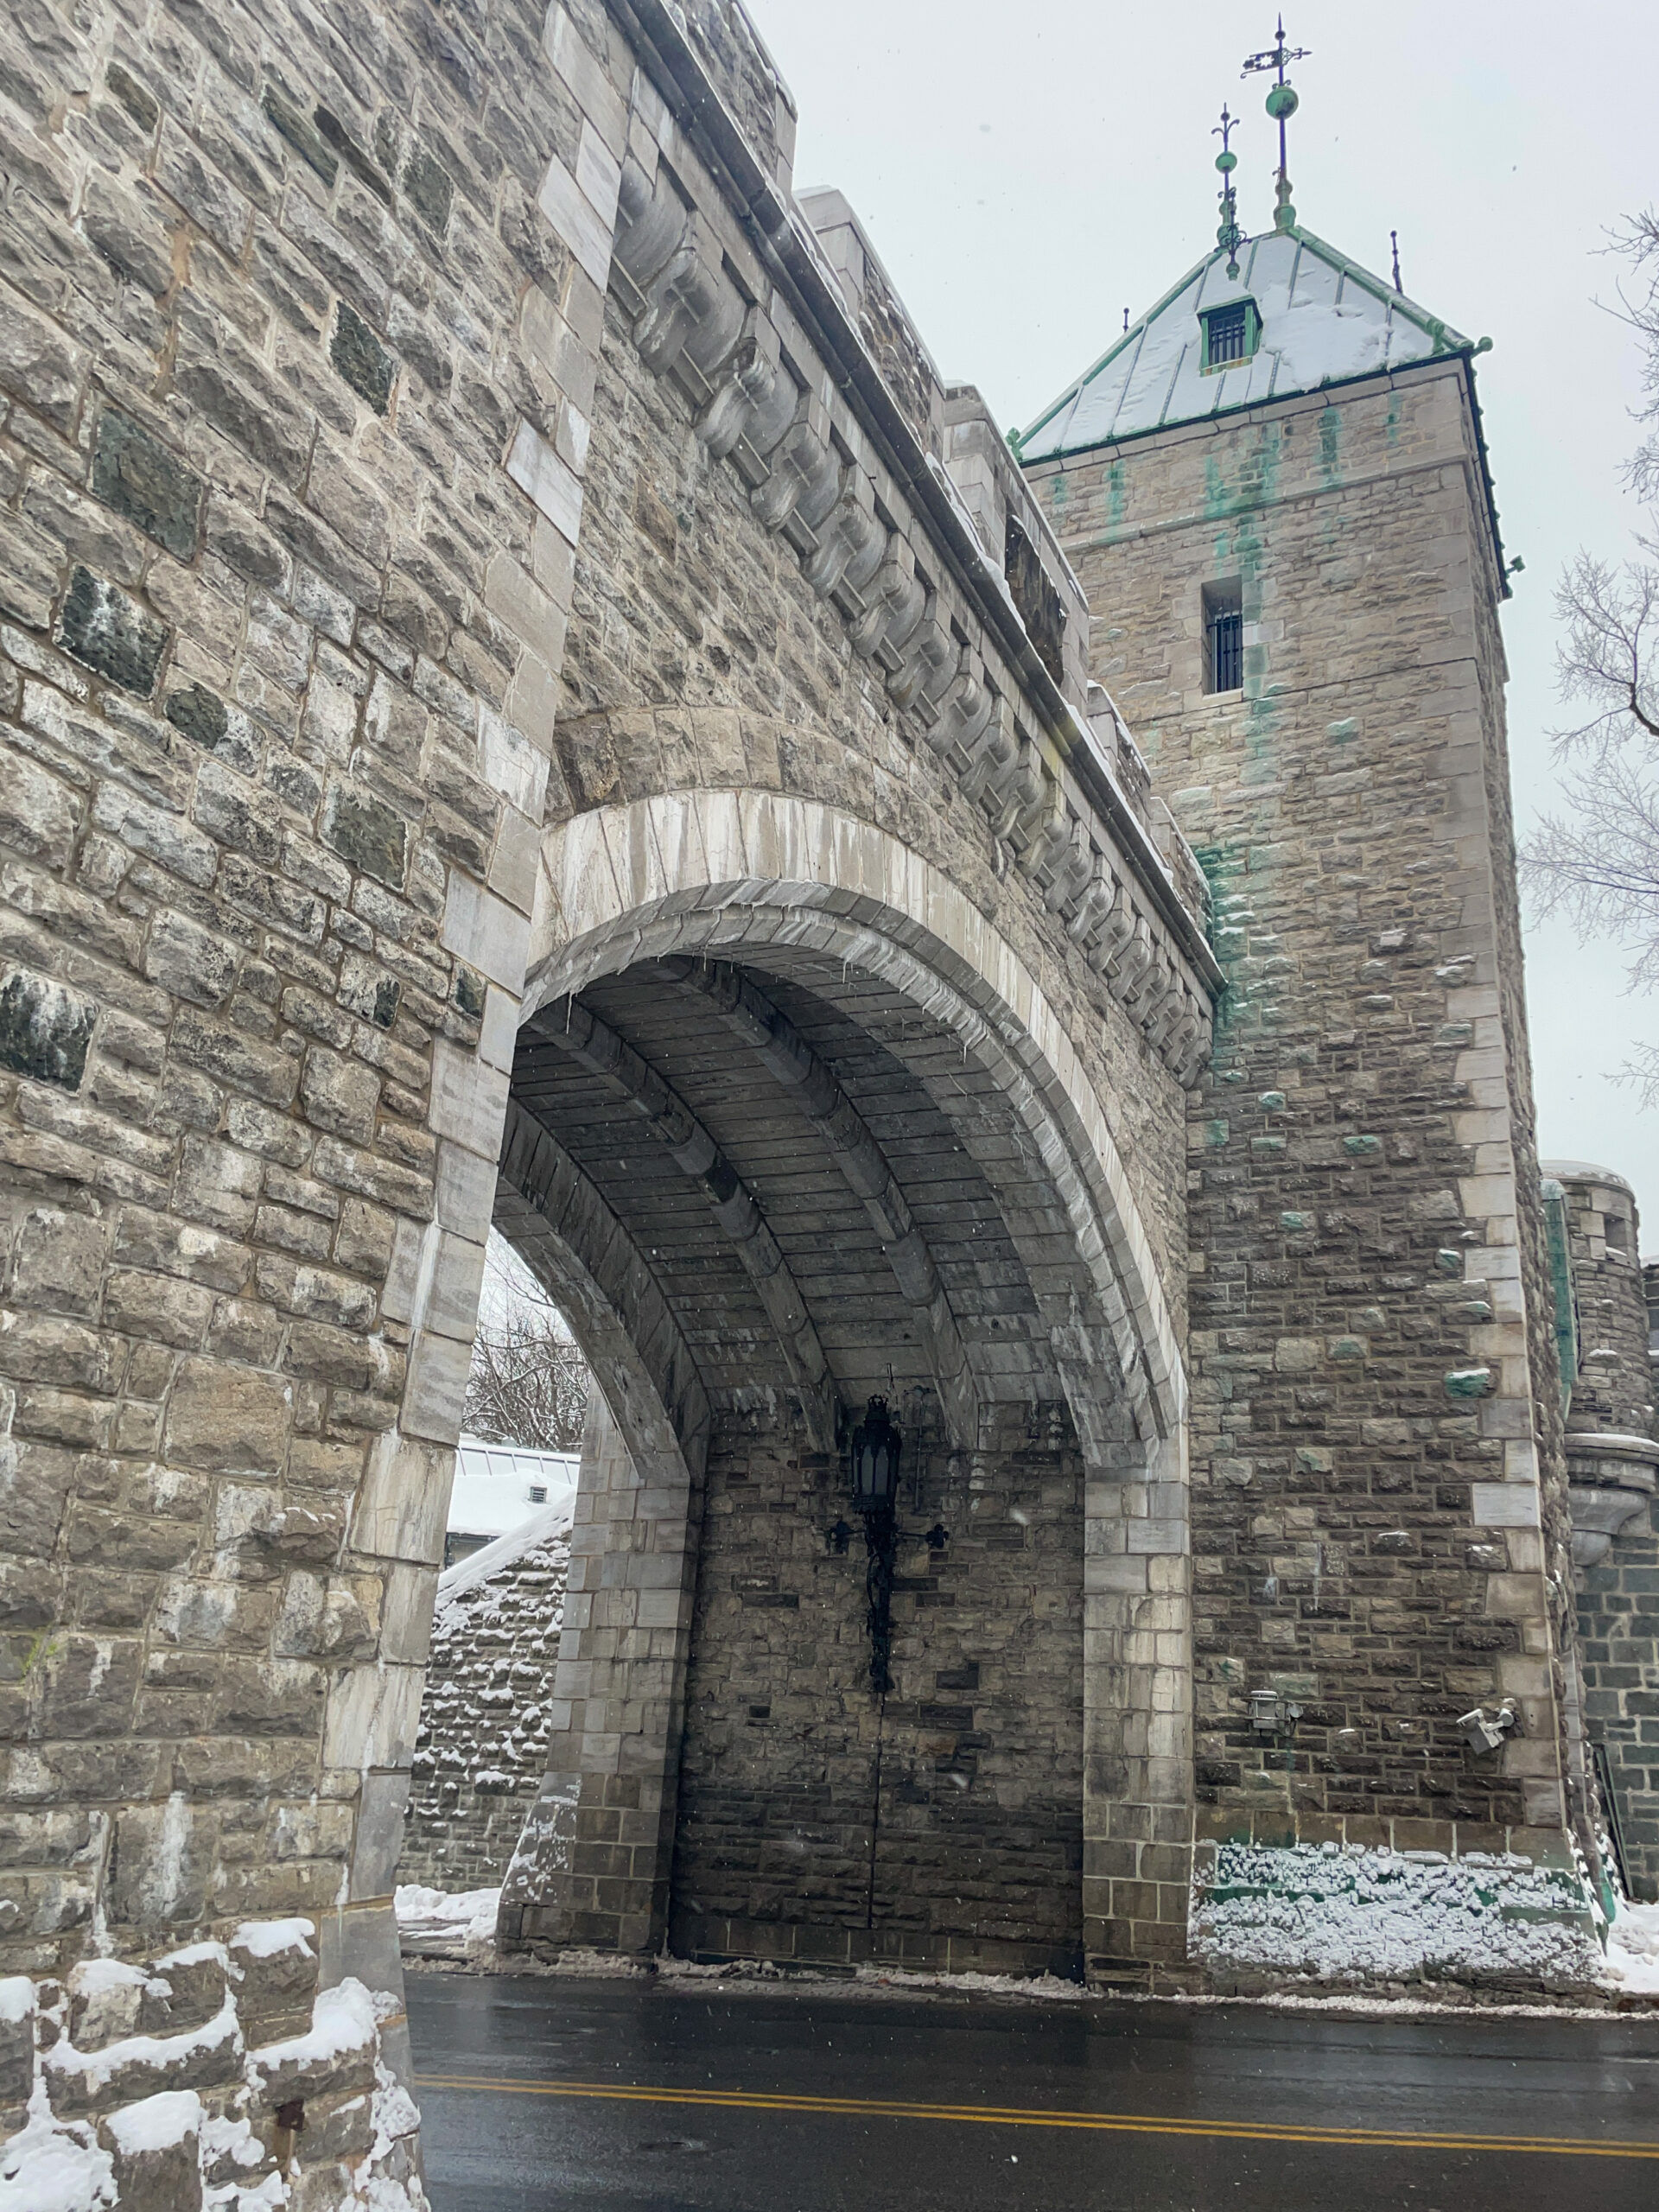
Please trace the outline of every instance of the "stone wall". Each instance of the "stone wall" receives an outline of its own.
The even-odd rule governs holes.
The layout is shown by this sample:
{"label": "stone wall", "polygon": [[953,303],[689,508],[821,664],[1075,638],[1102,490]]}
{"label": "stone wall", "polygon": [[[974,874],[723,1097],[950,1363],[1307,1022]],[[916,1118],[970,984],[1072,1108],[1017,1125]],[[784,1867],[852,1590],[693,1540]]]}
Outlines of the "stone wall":
{"label": "stone wall", "polygon": [[1624,1848],[1626,1876],[1637,1895],[1659,1895],[1659,1547],[1653,1515],[1659,1479],[1659,1436],[1635,1194],[1623,1177],[1586,1162],[1551,1160],[1544,1169],[1562,1188],[1578,1322],[1579,1364],[1567,1414],[1567,1457],[1570,1489],[1584,1726],[1589,1738],[1603,1745]]}
{"label": "stone wall", "polygon": [[1653,1498],[1648,1496],[1595,1564],[1580,1567],[1576,1577],[1579,1643],[1586,1730],[1607,1748],[1625,1859],[1625,1872],[1634,1894],[1652,1900],[1659,1897],[1659,1523]]}
{"label": "stone wall", "polygon": [[[880,666],[855,648],[842,607],[811,587],[790,536],[758,528],[747,487],[735,467],[711,457],[682,391],[648,368],[633,340],[634,315],[614,288],[608,302],[588,461],[590,494],[575,572],[555,743],[559,779],[549,796],[550,817],[721,788],[798,796],[871,823],[942,870],[1028,963],[1083,1056],[1096,1096],[1106,1102],[1179,1332],[1184,1291],[1179,1087],[1124,1010],[1102,964],[1056,925],[1045,885],[1017,864],[1014,830],[982,772],[963,777],[888,696]],[[563,918],[549,902],[549,931]]]}
{"label": "stone wall", "polygon": [[60,1978],[0,1977],[0,2189],[21,2210],[114,2204],[135,2212],[202,2212],[202,2207],[406,2205],[423,2212],[415,2107],[391,2069],[371,1993],[353,1976],[321,1990],[315,1922],[252,1920],[226,1930],[225,1941],[189,1943],[139,1967],[105,1956],[85,1959]]}
{"label": "stone wall", "polygon": [[397,1879],[454,1894],[498,1885],[505,1872],[546,1770],[552,1693],[569,1560],[569,1509],[559,1507],[486,1546],[440,1578]]}
{"label": "stone wall", "polygon": [[0,1967],[64,1975],[93,1940],[134,1962],[227,1936],[251,1914],[310,1916],[323,1982],[370,1986],[397,2044],[400,1983],[390,1897],[524,964],[592,375],[633,60],[601,11],[493,0],[460,20],[419,0],[318,11],[103,0],[69,9],[35,0],[3,18],[5,236],[0,270],[0,1577],[8,1897]]}
{"label": "stone wall", "polygon": [[881,1702],[869,1695],[865,1544],[855,1529],[844,1552],[830,1540],[845,1503],[760,1424],[716,1446],[709,1462],[674,1866],[673,1948],[684,1956],[748,1955],[846,1963],[867,1959],[992,1972],[1080,1971],[1083,1902],[1082,1491],[1080,1462],[1062,1407],[1012,1410],[973,1461],[952,1460],[917,1392],[899,1411],[912,1470],[905,1478],[893,1611],[893,1692]]}
{"label": "stone wall", "polygon": [[[1134,721],[1154,779],[1210,871],[1228,985],[1215,1061],[1191,1111],[1192,1459],[1201,1834],[1497,1850],[1536,1829],[1540,1856],[1560,1855],[1566,1810],[1560,1658],[1571,1630],[1550,1596],[1565,1586],[1566,1509],[1549,1303],[1539,1230],[1503,749],[1496,570],[1461,362],[1454,360],[1041,465],[1030,473],[1095,608],[1094,668]],[[1211,698],[1203,691],[1203,586],[1240,579],[1246,633],[1243,691]],[[1461,1713],[1513,1700],[1525,1733],[1477,1760],[1456,1726]],[[1248,1709],[1251,1693],[1277,1693],[1277,1715],[1258,1731]]]}
{"label": "stone wall", "polygon": [[[589,1499],[575,1540],[553,1772],[582,1779],[571,1851],[550,1814],[548,1886],[513,1878],[504,1910],[528,1941],[652,1946],[666,1923],[677,1721],[691,1658],[704,1474],[758,1437],[827,1503],[837,1425],[875,1384],[896,1262],[861,1242],[834,1281],[844,1237],[868,1238],[870,1208],[836,1166],[842,1139],[801,1128],[799,1101],[687,1013],[685,969],[727,961],[772,999],[787,979],[791,1023],[836,1009],[894,1047],[880,1086],[903,1137],[902,1085],[945,1122],[946,1154],[903,1153],[880,1183],[928,1223],[891,1240],[910,1248],[953,1231],[925,1190],[958,1147],[986,1170],[984,1226],[1019,1244],[1011,1277],[960,1274],[902,1303],[894,1351],[909,1381],[943,1336],[1014,1338],[968,1348],[983,1415],[1068,1400],[1088,1468],[1083,1701],[1103,1845],[1110,1804],[1171,1857],[1107,1911],[1121,1865],[1084,1877],[1095,1951],[1176,1950],[1184,1939],[1187,1809],[1185,1529],[1179,1343],[1184,1276],[1178,1090],[1205,1049],[1211,959],[1151,827],[1086,712],[1076,620],[1064,633],[1058,683],[1010,607],[995,545],[926,440],[943,404],[929,362],[868,255],[835,264],[780,200],[772,163],[692,81],[698,33],[647,7],[665,114],[630,139],[587,460],[588,488],[562,685],[532,984],[540,1008],[521,1034],[499,1218],[595,1342],[594,1369],[626,1398],[642,1380],[613,1332],[621,1313],[661,1402],[625,1426],[635,1474]],[[1027,541],[1045,582],[1080,619],[1081,596],[1039,515]],[[985,1084],[1033,1112],[990,1135]],[[1025,1269],[1027,1303],[1014,1323],[995,1307]],[[890,380],[879,376],[853,315],[861,302]],[[820,1693],[826,1730],[845,1694],[838,1681]],[[834,1052],[824,1071],[864,1110]]]}

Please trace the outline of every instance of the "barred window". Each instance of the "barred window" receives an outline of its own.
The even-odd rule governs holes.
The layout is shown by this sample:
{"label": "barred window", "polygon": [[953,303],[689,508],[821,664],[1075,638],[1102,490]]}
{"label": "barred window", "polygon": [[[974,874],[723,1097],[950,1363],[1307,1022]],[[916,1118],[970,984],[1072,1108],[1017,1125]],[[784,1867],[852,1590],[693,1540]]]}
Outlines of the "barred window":
{"label": "barred window", "polygon": [[1244,299],[1203,311],[1200,318],[1203,329],[1203,369],[1207,372],[1250,359],[1258,348],[1260,330],[1259,318],[1253,301]]}
{"label": "barred window", "polygon": [[1205,640],[1205,688],[1207,693],[1220,694],[1242,690],[1243,677],[1243,650],[1241,593],[1237,583],[1219,583],[1205,587],[1203,600]]}

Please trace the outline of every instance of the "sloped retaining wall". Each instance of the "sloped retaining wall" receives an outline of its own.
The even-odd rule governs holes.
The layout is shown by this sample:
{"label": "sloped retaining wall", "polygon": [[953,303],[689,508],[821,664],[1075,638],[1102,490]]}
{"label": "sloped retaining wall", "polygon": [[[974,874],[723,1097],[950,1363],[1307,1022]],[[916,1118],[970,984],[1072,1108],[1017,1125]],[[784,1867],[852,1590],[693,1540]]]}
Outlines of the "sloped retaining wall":
{"label": "sloped retaining wall", "polygon": [[470,1555],[441,1577],[397,1881],[458,1893],[500,1884],[546,1768],[550,1708],[569,1561],[569,1505],[567,1500]]}

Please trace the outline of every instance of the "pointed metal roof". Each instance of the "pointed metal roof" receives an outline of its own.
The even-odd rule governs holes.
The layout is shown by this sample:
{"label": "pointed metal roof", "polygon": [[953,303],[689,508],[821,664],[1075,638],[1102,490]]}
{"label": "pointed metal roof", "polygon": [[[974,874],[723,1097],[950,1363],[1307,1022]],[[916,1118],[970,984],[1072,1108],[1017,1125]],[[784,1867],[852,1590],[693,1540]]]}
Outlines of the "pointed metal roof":
{"label": "pointed metal roof", "polygon": [[[1472,342],[1297,225],[1252,239],[1243,250],[1236,279],[1227,276],[1228,254],[1219,248],[1198,264],[1015,442],[1020,460],[1030,463],[1433,358],[1476,350]],[[1238,300],[1253,301],[1261,325],[1258,347],[1247,361],[1205,372],[1200,312]]]}

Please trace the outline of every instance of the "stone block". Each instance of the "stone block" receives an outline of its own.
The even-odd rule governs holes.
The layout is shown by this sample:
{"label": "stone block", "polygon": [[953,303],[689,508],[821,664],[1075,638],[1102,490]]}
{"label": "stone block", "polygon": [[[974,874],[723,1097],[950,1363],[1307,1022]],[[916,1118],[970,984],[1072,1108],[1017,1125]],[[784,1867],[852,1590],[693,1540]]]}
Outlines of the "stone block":
{"label": "stone block", "polygon": [[111,2113],[99,2123],[99,2139],[112,2154],[117,2202],[126,2212],[198,2212],[203,2200],[199,2155],[204,2113],[200,2099],[194,2090],[167,2090]]}
{"label": "stone block", "polygon": [[312,2003],[310,2031],[250,2047],[246,2072],[259,2110],[271,2113],[286,2104],[373,2091],[377,2038],[373,2013],[367,1993],[359,1982],[351,1981],[320,1992]]}
{"label": "stone block", "polygon": [[235,1985],[237,2006],[249,2043],[276,2039],[294,2024],[308,2022],[319,1981],[315,1923],[306,1918],[247,1921],[232,1932],[227,1946]]}
{"label": "stone block", "polygon": [[93,1319],[97,1314],[110,1243],[109,1225],[95,1217],[52,1208],[35,1208],[25,1216],[19,1238],[11,1285],[16,1297],[33,1308]]}
{"label": "stone block", "polygon": [[26,969],[12,967],[0,976],[0,1065],[26,1077],[73,1092],[80,1088],[99,1012],[98,1004],[80,992]]}
{"label": "stone block", "polygon": [[371,327],[344,299],[337,302],[336,317],[329,349],[330,359],[342,379],[378,414],[386,415],[397,366],[395,358],[380,342]]}
{"label": "stone block", "polygon": [[308,1117],[317,1126],[354,1142],[367,1144],[374,1135],[381,1081],[372,1069],[318,1045],[308,1051],[300,1085],[300,1096]]}
{"label": "stone block", "polygon": [[167,1405],[163,1438],[165,1452],[177,1464],[217,1472],[277,1473],[282,1467],[291,1416],[293,1385],[278,1377],[222,1360],[197,1356],[182,1361]]}
{"label": "stone block", "polygon": [[142,698],[150,697],[170,631],[119,588],[78,564],[73,569],[54,634],[55,642],[83,664]]}
{"label": "stone block", "polygon": [[33,2084],[35,2059],[36,1997],[35,1984],[27,1975],[0,1978],[0,2109],[10,2115],[27,2104]]}
{"label": "stone block", "polygon": [[353,867],[395,888],[402,888],[408,864],[408,823],[394,809],[364,788],[336,780],[330,784],[325,803],[322,829],[323,839]]}
{"label": "stone block", "polygon": [[113,2113],[154,2095],[222,2088],[236,2080],[241,2069],[241,2042],[234,2008],[226,2004],[210,2023],[177,2037],[143,2037],[116,2043],[99,2052],[82,2053],[63,2037],[44,2055],[43,2066],[53,2111],[64,2118]]}
{"label": "stone block", "polygon": [[92,486],[94,495],[163,545],[168,551],[187,563],[194,557],[200,527],[203,487],[198,474],[115,407],[105,407],[100,416],[92,461]]}

